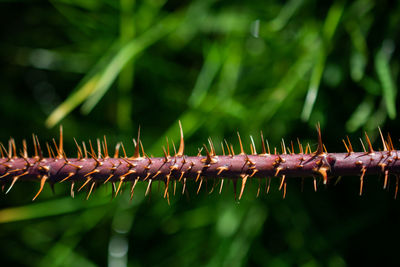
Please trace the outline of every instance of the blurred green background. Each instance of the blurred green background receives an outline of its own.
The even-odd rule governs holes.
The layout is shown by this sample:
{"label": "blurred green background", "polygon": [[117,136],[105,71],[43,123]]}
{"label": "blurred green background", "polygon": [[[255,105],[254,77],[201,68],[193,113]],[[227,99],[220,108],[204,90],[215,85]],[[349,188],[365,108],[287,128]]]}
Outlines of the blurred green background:
{"label": "blurred green background", "polygon": [[[395,1],[324,1],[302,0],[249,2],[200,0],[196,1],[72,0],[32,1],[1,1],[0,6],[1,30],[0,55],[0,112],[1,122],[0,141],[4,143],[13,135],[18,144],[35,132],[43,142],[58,136],[58,125],[63,124],[67,155],[75,156],[73,137],[85,141],[106,135],[111,146],[122,140],[130,154],[133,150],[132,139],[141,125],[143,143],[147,153],[161,157],[166,135],[177,143],[179,137],[178,120],[183,122],[187,155],[194,155],[210,135],[216,145],[225,138],[238,149],[236,131],[240,131],[245,146],[249,148],[251,134],[259,145],[259,130],[263,131],[270,144],[279,147],[282,136],[287,144],[298,137],[316,149],[315,124],[320,121],[327,151],[344,152],[341,139],[348,134],[356,149],[362,149],[358,139],[366,130],[374,140],[376,149],[382,146],[376,139],[378,126],[391,133],[397,145],[400,131],[397,121],[397,87],[399,75],[400,4]],[[318,192],[314,193],[311,179],[306,179],[303,193],[300,178],[289,181],[286,199],[282,200],[277,179],[272,181],[271,192],[256,198],[258,182],[249,184],[240,203],[234,200],[232,184],[225,186],[221,195],[210,193],[210,183],[196,196],[196,184],[189,185],[189,196],[172,195],[170,206],[162,197],[163,186],[153,185],[152,197],[144,198],[145,184],[139,185],[131,203],[127,186],[122,196],[112,200],[110,186],[99,187],[87,202],[85,191],[70,199],[68,184],[56,185],[55,194],[47,186],[36,202],[31,202],[39,183],[17,183],[9,194],[0,196],[0,262],[2,266],[322,266],[381,265],[397,262],[399,231],[399,202],[393,200],[395,181],[393,176],[388,190],[382,190],[382,177],[367,177],[363,197],[358,197],[359,177],[347,177],[334,187],[334,179],[328,187],[319,186]]]}

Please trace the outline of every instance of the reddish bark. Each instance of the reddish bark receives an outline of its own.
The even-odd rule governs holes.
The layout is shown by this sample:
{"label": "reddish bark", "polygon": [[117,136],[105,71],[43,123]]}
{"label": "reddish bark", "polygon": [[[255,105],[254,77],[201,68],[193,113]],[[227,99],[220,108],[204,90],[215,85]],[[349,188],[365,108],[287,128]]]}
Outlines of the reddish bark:
{"label": "reddish bark", "polygon": [[[140,156],[139,151],[139,140],[133,157],[119,157],[117,152],[114,158],[108,156],[108,150],[103,151],[104,156],[94,154],[93,149],[89,152],[78,147],[78,158],[66,158],[63,150],[61,133],[59,146],[55,145],[56,153],[49,149],[49,153],[53,157],[43,158],[37,138],[34,138],[35,157],[28,157],[26,151],[26,144],[21,156],[17,158],[14,140],[10,141],[8,153],[4,147],[1,149],[2,157],[0,161],[0,182],[4,183],[11,182],[10,190],[16,181],[33,180],[41,180],[41,186],[36,198],[41,191],[45,182],[54,183],[66,181],[78,181],[83,182],[81,188],[87,186],[93,189],[94,184],[110,182],[119,182],[118,191],[123,182],[133,181],[135,186],[137,181],[146,181],[163,180],[166,184],[166,190],[164,195],[168,195],[168,186],[170,182],[176,180],[186,183],[187,179],[201,182],[205,179],[233,179],[242,183],[239,199],[243,193],[246,182],[250,179],[280,176],[282,185],[286,185],[287,177],[322,177],[325,184],[329,181],[329,177],[338,176],[360,175],[361,184],[360,189],[361,195],[364,175],[375,175],[381,173],[385,175],[384,187],[386,187],[388,175],[393,174],[397,176],[400,172],[400,163],[397,150],[392,147],[390,137],[388,141],[383,140],[385,152],[374,152],[367,136],[368,152],[353,152],[350,142],[346,147],[349,153],[324,153],[320,132],[318,127],[319,138],[318,147],[315,153],[286,154],[286,148],[283,155],[267,154],[263,141],[263,153],[256,155],[253,147],[253,155],[246,155],[243,150],[240,139],[241,154],[216,156],[211,142],[211,153],[205,146],[206,156],[187,156],[183,155],[184,146],[182,129],[180,146],[177,155],[151,158]],[[300,152],[304,150],[299,146]],[[88,153],[92,157],[87,157]]]}

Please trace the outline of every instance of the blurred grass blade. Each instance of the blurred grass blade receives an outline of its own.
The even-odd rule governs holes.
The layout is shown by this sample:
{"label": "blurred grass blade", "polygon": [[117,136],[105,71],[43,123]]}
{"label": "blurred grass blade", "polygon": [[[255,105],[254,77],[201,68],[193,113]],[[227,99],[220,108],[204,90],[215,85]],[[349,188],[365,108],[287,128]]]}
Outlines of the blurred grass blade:
{"label": "blurred grass blade", "polygon": [[[87,101],[82,108],[83,113],[89,113],[107,91],[125,65],[137,54],[176,28],[181,20],[182,14],[174,14],[167,17],[142,35],[123,46],[115,55],[108,60],[107,64],[97,64],[95,70],[89,73],[83,80],[84,82],[79,85],[75,91],[61,104],[50,114],[46,121],[46,126],[52,127],[62,120],[62,119],[85,100]],[[100,68],[97,66],[99,65],[103,66]],[[113,46],[112,52],[115,50]]]}
{"label": "blurred grass blade", "polygon": [[206,96],[212,82],[216,76],[221,66],[221,58],[219,49],[218,45],[214,44],[211,47],[206,58],[203,66],[199,74],[195,85],[191,95],[188,101],[188,104],[193,107],[198,107]]}
{"label": "blurred grass blade", "polygon": [[366,124],[373,110],[374,106],[374,100],[372,97],[368,96],[364,100],[356,109],[353,113],[350,118],[346,123],[346,130],[349,132],[354,132]]}
{"label": "blurred grass blade", "polygon": [[342,16],[344,10],[344,6],[343,1],[338,0],[331,7],[328,12],[328,14],[323,27],[323,35],[324,39],[327,43],[325,44],[330,44],[331,41],[339,23]]}
{"label": "blurred grass blade", "polygon": [[48,128],[52,127],[60,121],[68,114],[77,106],[83,102],[95,89],[97,85],[100,75],[107,63],[115,52],[119,47],[118,44],[114,44],[105,54],[92,69],[81,81],[66,100],[62,103],[50,114],[45,123]]}
{"label": "blurred grass blade", "polygon": [[65,266],[67,261],[69,266],[76,266],[76,262],[84,262],[84,266],[92,266],[93,264],[90,260],[76,253],[74,249],[84,237],[86,233],[95,227],[101,220],[105,218],[107,214],[110,210],[115,209],[115,205],[108,205],[101,208],[85,210],[78,215],[70,224],[67,229],[66,228],[61,237],[57,242],[53,242],[51,247],[46,252],[45,256],[41,260],[38,266]]}
{"label": "blurred grass blade", "polygon": [[390,69],[389,62],[389,57],[385,53],[383,48],[375,55],[375,69],[376,71],[383,90],[383,95],[386,105],[387,112],[390,119],[396,119],[396,98],[397,90],[396,86],[393,82]]}
{"label": "blurred grass blade", "polygon": [[315,64],[312,72],[310,84],[301,116],[301,119],[306,122],[309,118],[316,100],[321,79],[325,65],[326,57],[325,52],[322,48],[318,55],[316,64]]}
{"label": "blurred grass blade", "polygon": [[357,82],[361,81],[364,76],[367,64],[367,55],[363,54],[358,51],[353,51],[350,57],[350,75],[353,80],[353,81]]}
{"label": "blurred grass blade", "polygon": [[227,47],[225,53],[226,53],[226,57],[223,63],[220,76],[218,83],[218,97],[220,101],[227,102],[231,100],[234,93],[236,89],[242,64],[243,50],[241,43],[232,41]]}
{"label": "blurred grass blade", "polygon": [[[132,94],[134,82],[135,70],[134,65],[134,60],[130,60],[126,65],[121,71],[119,75],[118,84],[118,93],[116,117],[116,122],[118,129],[123,130],[126,132],[132,132],[132,123],[130,114],[131,114],[133,104],[132,101]],[[125,44],[129,42],[134,39],[136,33],[135,12],[135,0],[120,0],[120,20],[119,24],[120,34],[120,39],[122,44]]]}
{"label": "blurred grass blade", "polygon": [[24,206],[4,209],[0,210],[0,223],[5,223],[23,220],[26,220],[40,218],[57,215],[73,212],[82,209],[86,209],[89,207],[94,207],[110,203],[106,198],[101,198],[88,202],[83,201],[79,202],[79,200],[66,197],[66,198],[47,201],[46,202],[34,203]]}
{"label": "blurred grass blade", "polygon": [[59,122],[77,106],[85,100],[95,89],[98,83],[99,78],[99,74],[92,77],[83,85],[76,91],[74,92],[61,104],[50,114],[45,123],[47,127],[51,128]]}
{"label": "blurred grass blade", "polygon": [[97,104],[108,90],[120,72],[133,58],[135,56],[160,39],[177,28],[182,16],[181,14],[173,14],[164,19],[156,25],[151,27],[147,32],[123,46],[122,48],[109,63],[102,73],[95,89],[82,106],[82,112],[85,114],[89,113]]}
{"label": "blurred grass blade", "polygon": [[279,31],[283,29],[290,19],[304,2],[303,0],[291,0],[286,3],[281,10],[276,18],[275,18],[268,24],[269,28],[273,31]]}
{"label": "blurred grass blade", "polygon": [[331,46],[332,39],[335,32],[340,21],[344,9],[344,5],[339,0],[331,7],[329,11],[323,27],[323,44],[320,49],[312,72],[309,89],[306,98],[301,117],[302,121],[307,121],[310,117],[312,110],[316,100],[321,80],[322,75],[325,67],[326,58]]}
{"label": "blurred grass blade", "polygon": [[365,126],[365,129],[368,131],[376,131],[377,124],[378,125],[384,125],[384,124],[388,117],[387,114],[386,105],[384,99],[382,98],[381,102],[379,106],[379,107],[374,109],[374,113],[370,115],[367,122]]}
{"label": "blurred grass blade", "polygon": [[312,57],[311,53],[305,53],[295,62],[280,81],[276,87],[272,90],[268,88],[265,88],[260,96],[256,97],[262,101],[260,107],[257,108],[259,116],[258,121],[266,121],[272,118],[277,112],[287,99],[288,97],[292,95],[295,89],[302,90],[302,88],[297,87],[301,81],[311,68]]}
{"label": "blurred grass blade", "polygon": [[350,57],[350,74],[352,79],[357,82],[361,81],[364,76],[367,64],[368,58],[368,49],[365,37],[365,33],[362,30],[359,24],[355,20],[351,20],[346,22],[345,26],[351,38],[352,43],[354,47]]}

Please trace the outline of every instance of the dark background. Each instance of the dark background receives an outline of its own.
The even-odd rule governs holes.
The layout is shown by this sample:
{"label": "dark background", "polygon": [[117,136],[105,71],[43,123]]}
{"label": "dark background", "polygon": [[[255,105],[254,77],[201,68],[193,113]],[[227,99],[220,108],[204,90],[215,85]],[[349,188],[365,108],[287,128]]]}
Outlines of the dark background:
{"label": "dark background", "polygon": [[[315,124],[320,121],[325,145],[329,152],[345,152],[341,139],[349,135],[355,149],[361,150],[359,139],[367,131],[377,151],[383,147],[377,137],[379,125],[384,132],[390,132],[397,147],[400,135],[396,111],[399,68],[400,5],[394,1],[318,1],[304,0],[243,2],[239,1],[163,1],[106,0],[98,1],[57,0],[53,1],[6,1],[0,3],[0,114],[1,122],[0,141],[4,143],[12,136],[20,147],[23,139],[27,139],[32,153],[31,133],[37,133],[42,143],[58,137],[58,125],[63,124],[66,152],[70,157],[76,155],[73,137],[80,141],[107,136],[110,147],[122,140],[130,154],[133,150],[132,139],[141,125],[143,143],[147,153],[161,157],[166,135],[177,143],[179,136],[178,119],[183,122],[187,155],[194,155],[210,135],[216,145],[225,138],[239,150],[236,133],[239,130],[247,149],[252,135],[259,145],[259,130],[263,131],[270,144],[279,148],[282,136],[288,144],[298,138],[316,150]],[[359,177],[344,177],[336,186],[334,177],[326,188],[320,183],[317,193],[313,192],[312,179],[307,179],[302,193],[300,178],[289,181],[286,199],[282,200],[278,179],[272,181],[271,192],[256,198],[258,182],[249,184],[241,201],[234,200],[232,184],[225,186],[221,195],[207,193],[211,188],[210,183],[196,196],[197,184],[189,184],[189,196],[173,195],[170,205],[162,197],[163,186],[153,185],[152,195],[144,199],[145,184],[139,185],[131,203],[127,186],[122,195],[112,200],[110,185],[98,188],[87,202],[85,191],[70,199],[68,184],[56,185],[54,195],[48,186],[34,203],[30,201],[38,189],[38,183],[17,183],[7,195],[2,194],[0,205],[0,263],[5,266],[289,266],[331,266],[396,264],[399,238],[399,201],[394,199],[395,179],[391,176],[389,189],[382,190],[382,177],[367,176],[363,196],[359,197]]]}

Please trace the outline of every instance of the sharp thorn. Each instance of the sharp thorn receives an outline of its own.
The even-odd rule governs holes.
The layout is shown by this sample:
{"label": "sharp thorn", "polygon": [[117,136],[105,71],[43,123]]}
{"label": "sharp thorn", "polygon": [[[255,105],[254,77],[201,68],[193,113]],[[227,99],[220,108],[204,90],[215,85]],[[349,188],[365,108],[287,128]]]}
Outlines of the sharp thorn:
{"label": "sharp thorn", "polygon": [[229,146],[225,138],[224,140],[225,144],[228,150],[229,156],[232,156],[232,154]]}
{"label": "sharp thorn", "polygon": [[286,179],[285,175],[282,175],[281,182],[279,188],[279,190],[280,192],[282,188],[286,180]]}
{"label": "sharp thorn", "polygon": [[291,150],[292,148],[291,154],[295,154],[293,141],[291,141]]}
{"label": "sharp thorn", "polygon": [[360,182],[360,190],[359,195],[361,196],[363,191],[364,177],[364,176],[366,172],[366,168],[364,166],[361,171]]}
{"label": "sharp thorn", "polygon": [[244,155],[245,153],[243,147],[243,146],[240,136],[239,132],[237,132],[238,137],[239,141],[239,142],[241,153],[239,154]]}
{"label": "sharp thorn", "polygon": [[120,142],[121,147],[123,152],[124,158],[128,158],[127,157],[126,151],[122,142]]}
{"label": "sharp thorn", "polygon": [[303,147],[298,137],[297,140],[299,148],[299,153],[302,154],[303,154]]}
{"label": "sharp thorn", "polygon": [[384,180],[384,184],[383,189],[386,189],[387,188],[388,180],[389,170],[385,170],[384,175],[385,175]]}
{"label": "sharp thorn", "polygon": [[283,137],[282,139],[281,146],[282,150],[282,154],[287,154],[285,143]]}
{"label": "sharp thorn", "polygon": [[56,152],[57,152],[57,156],[54,157],[56,158],[62,158],[62,155],[57,144],[56,140],[54,138],[52,139]]}
{"label": "sharp thorn", "polygon": [[342,139],[342,141],[345,147],[348,154],[350,153],[349,149],[344,139]]}
{"label": "sharp thorn", "polygon": [[25,138],[22,142],[22,143],[23,148],[22,157],[26,159],[27,157],[28,159],[27,144]]}
{"label": "sharp thorn", "polygon": [[183,182],[182,195],[184,194],[186,187],[186,179],[188,178],[183,178]]}
{"label": "sharp thorn", "polygon": [[249,176],[250,175],[242,175],[242,181],[241,190],[239,195],[239,199],[238,197],[239,201],[242,197],[246,183]]}
{"label": "sharp thorn", "polygon": [[182,157],[184,154],[184,137],[182,125],[180,120],[179,120],[180,136],[180,143],[177,155],[178,157]]}
{"label": "sharp thorn", "polygon": [[72,198],[74,198],[74,187],[75,183],[74,180],[71,184],[71,186],[70,193]]}
{"label": "sharp thorn", "polygon": [[209,137],[208,140],[210,147],[210,152],[211,156],[216,156],[216,152],[212,141],[211,137]]}
{"label": "sharp thorn", "polygon": [[[10,154],[6,151],[8,150],[4,147],[3,143],[0,143],[0,147],[2,148],[2,152],[4,149],[4,152],[6,155],[9,161],[11,159]],[[5,157],[3,155],[3,151],[1,154],[2,157]]]}
{"label": "sharp thorn", "polygon": [[164,162],[168,162],[169,161],[168,157],[169,157],[166,151],[164,146],[161,148],[163,148],[164,156]]}
{"label": "sharp thorn", "polygon": [[167,179],[165,184],[166,186],[165,185],[164,198],[166,198],[168,194],[168,193],[170,178],[170,177],[169,173],[166,177]]}
{"label": "sharp thorn", "polygon": [[100,139],[97,138],[96,142],[97,140],[97,147],[98,153],[97,157],[98,159],[102,158],[101,144]]}
{"label": "sharp thorn", "polygon": [[59,147],[58,151],[59,153],[58,157],[60,158],[63,157],[64,152],[63,147],[63,128],[61,124],[60,126],[60,132]]}
{"label": "sharp thorn", "polygon": [[91,177],[87,177],[86,181],[84,182],[82,186],[78,189],[78,192],[82,190],[91,180],[92,178]]}
{"label": "sharp thorn", "polygon": [[39,196],[43,189],[45,183],[48,178],[49,177],[45,175],[41,178],[40,183],[40,187],[37,193],[32,200],[33,201]]}
{"label": "sharp thorn", "polygon": [[79,160],[83,158],[83,156],[82,151],[75,138],[73,138],[74,141],[77,148],[78,158]]}
{"label": "sharp thorn", "polygon": [[145,195],[146,197],[151,191],[151,189],[152,179],[149,179],[148,185],[146,190]]}
{"label": "sharp thorn", "polygon": [[268,181],[269,182],[265,181],[265,191],[268,195],[269,191],[270,187],[271,189],[271,177],[266,177],[268,178],[264,178],[268,180]]}
{"label": "sharp thorn", "polygon": [[197,170],[197,176],[195,180],[196,183],[199,179],[201,175],[201,171],[202,172],[200,169],[198,172]]}
{"label": "sharp thorn", "polygon": [[267,139],[266,141],[268,153],[269,156],[271,154],[270,149],[269,143]]}
{"label": "sharp thorn", "polygon": [[219,194],[221,194],[224,182],[224,179],[221,179],[220,189],[219,190]]}
{"label": "sharp thorn", "polygon": [[252,148],[253,152],[252,150],[252,155],[257,155],[256,147],[252,136],[250,135],[251,142],[253,149]]}
{"label": "sharp thorn", "polygon": [[145,152],[144,149],[142,141],[140,139],[140,145],[143,156],[150,160],[151,163],[151,160]]}
{"label": "sharp thorn", "polygon": [[321,167],[316,171],[322,176],[323,180],[323,184],[325,184],[326,185],[328,180],[327,173],[328,170],[330,170],[326,167]]}
{"label": "sharp thorn", "polygon": [[115,174],[110,174],[107,178],[103,183],[104,184],[106,184],[114,175]]}
{"label": "sharp thorn", "polygon": [[363,142],[361,138],[359,138],[360,141],[363,148],[363,150],[366,154],[367,152]]}
{"label": "sharp thorn", "polygon": [[9,192],[12,188],[16,182],[19,178],[19,176],[15,176],[13,179],[11,184],[7,191],[4,193],[6,194],[10,193]]}
{"label": "sharp thorn", "polygon": [[316,177],[313,177],[313,179],[314,191],[317,192],[317,184]]}
{"label": "sharp thorn", "polygon": [[206,152],[206,164],[210,164],[212,161],[212,157],[205,144],[203,144],[203,146]]}
{"label": "sharp thorn", "polygon": [[166,137],[167,149],[167,156],[169,157],[170,156],[170,152],[169,143],[168,137]]}
{"label": "sharp thorn", "polygon": [[260,131],[261,142],[262,146],[262,153],[263,155],[267,154],[266,150],[265,143],[263,135],[263,133],[264,132]]}
{"label": "sharp thorn", "polygon": [[368,153],[370,154],[374,153],[374,151],[370,140],[366,132],[365,131],[365,135],[368,147]]}
{"label": "sharp thorn", "polygon": [[[37,159],[38,156],[37,144],[36,141],[35,136],[33,133],[32,135],[34,150],[34,154]],[[2,157],[4,157],[3,152],[0,146],[1,156]]]}
{"label": "sharp thorn", "polygon": [[82,141],[82,144],[84,157],[86,160],[88,152],[87,151],[86,145],[84,141]]}
{"label": "sharp thorn", "polygon": [[378,127],[381,139],[383,145],[383,149],[384,151],[388,151],[387,145],[385,140],[384,140],[382,132],[380,128],[381,127]]}
{"label": "sharp thorn", "polygon": [[46,144],[48,152],[50,158],[55,158],[55,156],[53,151],[48,143],[46,141]]}
{"label": "sharp thorn", "polygon": [[274,176],[277,176],[282,169],[282,167],[278,167],[277,166],[276,171]]}
{"label": "sharp thorn", "polygon": [[84,177],[87,177],[93,174],[100,172],[98,169],[95,169],[90,172],[85,174]]}
{"label": "sharp thorn", "polygon": [[173,194],[175,197],[176,191],[176,185],[177,181],[175,179],[174,182]]}
{"label": "sharp thorn", "polygon": [[198,195],[201,188],[204,178],[202,177],[201,176],[199,186],[197,192]]}
{"label": "sharp thorn", "polygon": [[387,142],[389,151],[394,151],[395,149],[390,135],[388,132],[387,137]]}
{"label": "sharp thorn", "polygon": [[86,200],[88,200],[90,196],[95,185],[95,183],[94,181],[91,185],[90,189],[86,198]]}
{"label": "sharp thorn", "polygon": [[319,122],[316,127],[317,128],[318,138],[318,146],[316,151],[315,154],[318,155],[324,154],[323,147],[321,131],[320,124]]}
{"label": "sharp thorn", "polygon": [[67,180],[74,175],[76,174],[72,172],[68,174],[67,177],[66,177],[59,182],[61,183]]}
{"label": "sharp thorn", "polygon": [[114,158],[118,158],[119,156],[119,149],[121,144],[118,142],[116,145],[115,149]]}
{"label": "sharp thorn", "polygon": [[122,177],[121,175],[120,180],[120,181],[116,191],[115,196],[117,196],[121,188],[123,182],[125,178],[126,177]]}
{"label": "sharp thorn", "polygon": [[233,157],[235,154],[234,149],[232,144],[230,144],[231,152]]}
{"label": "sharp thorn", "polygon": [[349,154],[353,153],[354,151],[352,145],[348,136],[346,136],[348,143]]}
{"label": "sharp thorn", "polygon": [[283,195],[283,199],[285,199],[286,195],[286,190],[287,184],[285,181],[284,186]]}
{"label": "sharp thorn", "polygon": [[132,185],[131,190],[130,200],[132,200],[134,192],[134,190],[139,179],[139,176],[138,179],[137,177]]}
{"label": "sharp thorn", "polygon": [[135,151],[133,157],[134,158],[140,158],[139,148],[140,138],[140,124],[138,128],[138,132],[137,141],[135,147]]}
{"label": "sharp thorn", "polygon": [[105,158],[109,158],[109,157],[108,147],[106,137],[104,134],[103,139],[104,139],[103,142],[103,149]]}
{"label": "sharp thorn", "polygon": [[35,139],[36,137],[36,142],[38,151],[39,159],[43,159],[43,155],[39,140],[38,141],[38,137],[36,134]]}

